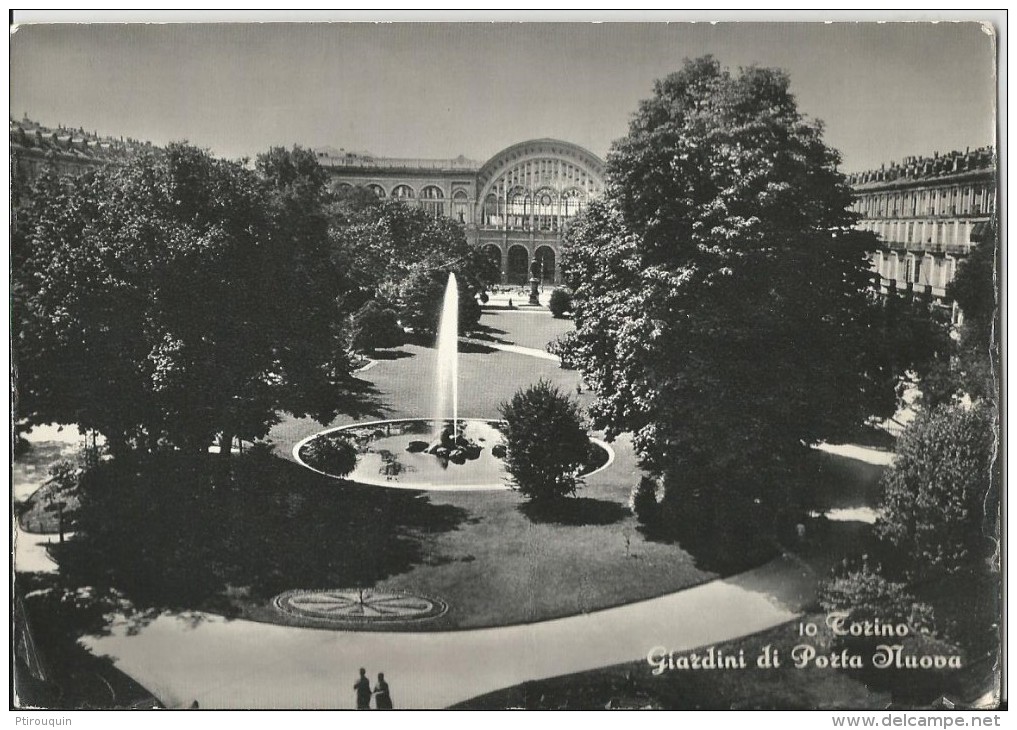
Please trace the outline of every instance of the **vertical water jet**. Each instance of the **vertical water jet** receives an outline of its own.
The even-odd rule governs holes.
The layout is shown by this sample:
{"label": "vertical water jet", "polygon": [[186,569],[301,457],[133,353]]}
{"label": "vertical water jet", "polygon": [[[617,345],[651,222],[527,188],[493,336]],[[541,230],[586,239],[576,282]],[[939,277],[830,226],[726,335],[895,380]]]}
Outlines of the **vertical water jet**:
{"label": "vertical water jet", "polygon": [[459,301],[457,281],[454,274],[450,272],[445,292],[439,323],[437,339],[437,364],[434,387],[433,433],[434,439],[439,439],[446,421],[451,418],[453,429],[453,440],[458,434],[458,390],[458,309]]}

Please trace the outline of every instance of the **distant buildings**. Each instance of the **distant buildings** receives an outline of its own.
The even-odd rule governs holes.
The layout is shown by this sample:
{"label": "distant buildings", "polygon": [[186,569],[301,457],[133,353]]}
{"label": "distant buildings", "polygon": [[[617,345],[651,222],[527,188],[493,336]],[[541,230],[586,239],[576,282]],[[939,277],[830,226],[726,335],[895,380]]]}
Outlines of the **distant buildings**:
{"label": "distant buildings", "polygon": [[[460,156],[452,159],[390,158],[330,148],[314,149],[319,164],[329,172],[332,187],[364,186],[380,197],[400,200],[463,223],[469,240],[486,251],[499,265],[504,283],[523,283],[529,276],[531,261],[538,260],[545,283],[560,282],[560,245],[569,224],[589,202],[604,194],[604,160],[576,144],[554,139],[536,139],[512,145],[483,163]],[[899,290],[926,294],[946,304],[946,287],[972,246],[987,235],[996,205],[997,179],[995,153],[991,147],[928,157],[908,157],[900,164],[847,176],[855,194],[853,209],[862,216],[857,227],[878,234],[882,245],[870,256],[882,293]],[[21,180],[32,180],[49,161],[62,173],[74,175],[103,162],[119,160],[152,145],[132,140],[101,138],[78,129],[44,127],[28,119],[10,122],[12,172]]]}
{"label": "distant buildings", "polygon": [[151,148],[151,144],[131,140],[104,138],[80,129],[72,129],[61,126],[55,129],[45,127],[25,117],[20,121],[10,120],[9,125],[12,181],[25,183],[35,179],[47,164],[53,164],[60,174],[77,175],[92,167],[105,162],[124,159],[138,149]]}
{"label": "distant buildings", "polygon": [[570,222],[592,200],[602,196],[604,189],[604,162],[591,152],[569,142],[541,138],[512,145],[483,163],[460,157],[452,159],[421,159],[387,158],[329,148],[315,150],[318,162],[332,174],[334,187],[365,186],[381,198],[392,198],[415,204],[437,215],[445,215],[464,224],[469,240],[486,251],[499,266],[505,283],[521,283],[528,279],[531,261],[538,261],[544,282],[560,282],[560,244]]}
{"label": "distant buildings", "polygon": [[989,147],[928,157],[907,157],[901,164],[847,176],[855,193],[854,210],[862,216],[857,228],[877,233],[883,246],[872,252],[872,265],[882,292],[905,290],[929,295],[946,304],[946,286],[954,277],[958,263],[989,231],[996,208],[997,181],[995,151]]}

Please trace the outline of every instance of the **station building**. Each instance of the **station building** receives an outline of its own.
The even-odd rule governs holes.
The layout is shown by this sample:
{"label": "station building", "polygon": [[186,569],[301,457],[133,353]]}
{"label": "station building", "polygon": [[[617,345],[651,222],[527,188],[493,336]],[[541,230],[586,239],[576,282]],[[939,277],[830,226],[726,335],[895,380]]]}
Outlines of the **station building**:
{"label": "station building", "polygon": [[531,262],[538,261],[543,283],[560,283],[560,246],[570,221],[604,192],[604,162],[598,156],[575,144],[555,139],[536,139],[510,146],[483,163],[462,157],[451,159],[388,158],[327,148],[314,150],[319,164],[331,174],[334,187],[364,186],[382,198],[392,198],[416,204],[437,216],[449,216],[465,225],[468,240],[488,253],[500,266],[503,282],[515,284],[528,280]]}

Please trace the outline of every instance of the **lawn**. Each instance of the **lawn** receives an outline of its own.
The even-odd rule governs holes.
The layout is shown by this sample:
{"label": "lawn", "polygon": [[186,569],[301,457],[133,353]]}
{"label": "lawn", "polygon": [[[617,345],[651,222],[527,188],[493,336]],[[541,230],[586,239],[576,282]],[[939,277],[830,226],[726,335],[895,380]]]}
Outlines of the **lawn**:
{"label": "lawn", "polygon": [[[179,455],[167,455],[125,471],[106,463],[94,498],[80,516],[78,531],[59,552],[62,572],[71,585],[100,586],[124,597],[140,622],[162,610],[206,610],[234,617],[314,626],[313,620],[284,615],[274,608],[271,598],[287,590],[362,586],[436,596],[449,605],[448,613],[427,623],[429,629],[446,630],[531,622],[605,608],[672,592],[714,578],[718,574],[702,568],[678,544],[645,538],[627,505],[631,488],[641,477],[630,442],[623,437],[614,444],[615,462],[607,469],[588,478],[578,497],[553,515],[535,511],[514,491],[424,493],[365,486],[319,476],[291,460],[292,445],[325,427],[310,420],[286,417],[269,433],[274,455],[250,453],[235,457],[229,485],[195,484],[193,465]],[[350,412],[329,426],[365,420],[430,415],[434,350],[416,344],[381,353],[378,363],[361,374]],[[547,360],[471,345],[460,356],[460,414],[469,417],[498,417],[498,406],[519,389],[545,377],[575,396],[580,376]],[[544,313],[493,313],[483,317],[500,340],[529,347],[571,326]]]}

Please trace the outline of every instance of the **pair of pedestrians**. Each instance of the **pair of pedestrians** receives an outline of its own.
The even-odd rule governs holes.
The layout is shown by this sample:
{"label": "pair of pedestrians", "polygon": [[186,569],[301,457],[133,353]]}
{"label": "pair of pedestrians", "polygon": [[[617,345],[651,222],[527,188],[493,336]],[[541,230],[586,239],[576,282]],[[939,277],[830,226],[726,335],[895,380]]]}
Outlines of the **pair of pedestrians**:
{"label": "pair of pedestrians", "polygon": [[356,693],[356,706],[358,710],[370,709],[371,696],[375,697],[375,708],[381,710],[393,709],[389,688],[382,672],[378,674],[376,687],[372,690],[364,668],[360,668],[360,679],[353,685]]}

